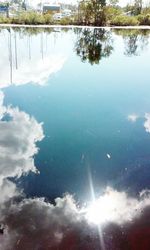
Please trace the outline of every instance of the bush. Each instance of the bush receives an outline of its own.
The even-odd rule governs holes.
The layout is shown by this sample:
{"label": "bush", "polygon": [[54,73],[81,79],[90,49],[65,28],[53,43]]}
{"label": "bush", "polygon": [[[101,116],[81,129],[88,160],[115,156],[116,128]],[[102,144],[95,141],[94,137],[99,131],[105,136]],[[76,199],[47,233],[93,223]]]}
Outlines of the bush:
{"label": "bush", "polygon": [[24,20],[21,19],[21,17],[12,17],[10,20],[11,23],[14,24],[24,24]]}
{"label": "bush", "polygon": [[44,23],[47,24],[53,24],[53,19],[51,15],[49,14],[45,14],[44,17]]}
{"label": "bush", "polygon": [[139,24],[139,22],[137,18],[135,17],[120,15],[118,16],[117,16],[113,19],[111,21],[111,25],[122,26],[135,26]]}
{"label": "bush", "polygon": [[45,23],[44,16],[35,12],[24,12],[22,13],[18,16],[11,18],[11,23],[18,24],[43,24]]}
{"label": "bush", "polygon": [[35,12],[24,12],[19,15],[8,19],[9,21],[10,19],[10,23],[17,24],[25,24],[29,25],[31,24],[35,25],[42,24],[53,24],[53,20],[51,15],[48,14],[44,15],[39,14]]}
{"label": "bush", "polygon": [[12,21],[10,19],[4,16],[0,16],[0,23],[2,24],[6,23],[10,23]]}
{"label": "bush", "polygon": [[145,14],[147,15],[140,15],[138,16],[138,20],[140,25],[150,25],[150,14]]}
{"label": "bush", "polygon": [[60,20],[60,24],[63,25],[68,25],[72,24],[72,19],[69,17],[64,17]]}
{"label": "bush", "polygon": [[106,21],[109,25],[111,21],[112,20],[117,16],[122,15],[122,10],[118,8],[110,6],[106,6],[105,9]]}
{"label": "bush", "polygon": [[25,24],[36,24],[34,25],[39,24],[43,24],[44,22],[44,17],[41,15],[34,12],[27,12],[23,13],[20,17],[20,18],[23,22],[24,21]]}

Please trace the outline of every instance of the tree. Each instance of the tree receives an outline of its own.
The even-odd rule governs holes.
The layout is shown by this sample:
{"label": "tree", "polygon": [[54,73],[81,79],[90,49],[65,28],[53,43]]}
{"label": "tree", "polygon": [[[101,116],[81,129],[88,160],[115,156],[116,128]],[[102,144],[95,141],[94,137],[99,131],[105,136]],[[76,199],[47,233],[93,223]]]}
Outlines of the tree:
{"label": "tree", "polygon": [[101,25],[105,23],[105,17],[104,13],[103,9],[104,11],[104,6],[106,6],[106,1],[104,0],[93,0],[91,1],[92,5],[93,12],[94,18],[94,24],[97,25]]}
{"label": "tree", "polygon": [[21,6],[22,2],[22,0],[13,0],[10,2],[15,3]]}
{"label": "tree", "polygon": [[105,24],[105,19],[106,21],[105,15],[104,8],[106,5],[106,0],[82,0],[79,4],[79,20],[84,23],[87,24],[91,24],[91,23],[97,26]]}
{"label": "tree", "polygon": [[118,5],[119,1],[120,0],[109,0],[108,2],[108,6],[109,5],[114,7]]}
{"label": "tree", "polygon": [[134,14],[137,15],[141,14],[142,8],[142,0],[135,0],[134,5]]}
{"label": "tree", "polygon": [[92,23],[92,7],[90,1],[84,0],[82,0],[79,5],[79,9],[78,12],[79,10],[78,17],[78,22],[82,24],[82,23],[86,25],[88,25]]}

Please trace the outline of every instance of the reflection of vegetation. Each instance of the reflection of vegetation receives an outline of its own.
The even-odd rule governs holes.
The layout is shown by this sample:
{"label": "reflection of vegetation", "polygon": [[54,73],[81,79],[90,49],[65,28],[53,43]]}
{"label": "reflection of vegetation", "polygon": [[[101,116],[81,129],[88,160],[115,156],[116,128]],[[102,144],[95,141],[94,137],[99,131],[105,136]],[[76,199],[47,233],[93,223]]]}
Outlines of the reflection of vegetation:
{"label": "reflection of vegetation", "polygon": [[148,36],[150,35],[150,30],[146,29],[127,29],[129,28],[125,29],[121,29],[120,28],[116,29],[112,29],[115,34],[120,35],[123,37],[126,37],[131,35],[135,35]]}
{"label": "reflection of vegetation", "polygon": [[98,64],[100,60],[104,57],[109,57],[113,49],[112,44],[111,34],[110,32],[105,30],[106,29],[88,29],[84,28],[86,29],[78,29],[74,31],[77,33],[77,41],[75,45],[75,49],[78,56],[80,56],[80,57],[83,62],[88,61],[92,64]]}
{"label": "reflection of vegetation", "polygon": [[125,54],[129,56],[134,55],[138,55],[143,49],[147,47],[150,33],[150,30],[128,29],[114,29],[115,34],[120,35],[123,37],[125,44]]}
{"label": "reflection of vegetation", "polygon": [[[45,33],[49,34],[53,32],[57,32],[60,31],[60,29],[58,29],[51,27],[45,27],[47,28],[42,27],[44,28],[40,27],[41,28],[35,27],[36,28],[32,27],[12,27],[12,30],[15,32],[17,32],[21,34],[22,35],[37,35],[41,33]],[[62,28],[61,27],[61,31],[66,33],[67,32],[69,31],[69,28]]]}
{"label": "reflection of vegetation", "polygon": [[42,28],[36,28],[30,27],[24,28],[16,27],[12,27],[13,31],[21,34],[22,35],[36,35],[44,31],[44,29]]}

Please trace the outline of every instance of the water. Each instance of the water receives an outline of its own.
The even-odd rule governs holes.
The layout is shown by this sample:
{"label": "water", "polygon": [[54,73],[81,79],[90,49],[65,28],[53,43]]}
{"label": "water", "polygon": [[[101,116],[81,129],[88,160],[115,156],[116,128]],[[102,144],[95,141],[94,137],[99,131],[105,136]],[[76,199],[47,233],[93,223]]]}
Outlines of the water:
{"label": "water", "polygon": [[[6,150],[11,159],[10,163],[16,161],[19,167],[18,158],[21,163],[21,170],[25,175],[16,179],[19,170],[4,174],[7,178],[16,183],[17,187],[22,188],[26,197],[45,197],[50,201],[67,193],[73,194],[81,203],[92,200],[91,181],[96,198],[109,186],[120,192],[124,191],[134,198],[143,190],[150,188],[150,173],[149,169],[150,163],[150,70],[149,60],[150,56],[150,30],[123,30],[83,28],[62,29],[58,28],[41,29],[9,28],[0,30],[0,40],[1,55],[0,60],[0,84],[4,97],[3,107],[11,106],[11,110],[18,106],[19,112],[24,111],[28,118],[14,118],[15,128],[5,129],[6,137],[0,141],[2,152]],[[32,164],[39,170],[41,174],[29,173]],[[11,112],[2,118],[2,122],[11,121]],[[33,121],[27,122],[32,116],[37,124],[33,126]],[[36,144],[39,149],[37,153]]]}

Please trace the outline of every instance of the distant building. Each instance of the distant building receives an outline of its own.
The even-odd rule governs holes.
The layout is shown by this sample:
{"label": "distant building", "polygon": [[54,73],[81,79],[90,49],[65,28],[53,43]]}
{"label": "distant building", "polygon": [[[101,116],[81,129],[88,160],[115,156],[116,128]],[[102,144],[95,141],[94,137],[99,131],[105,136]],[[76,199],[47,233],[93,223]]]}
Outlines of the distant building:
{"label": "distant building", "polygon": [[62,14],[64,17],[68,17],[72,15],[72,11],[69,9],[64,9],[62,10]]}
{"label": "distant building", "polygon": [[9,4],[7,3],[0,3],[0,14],[6,14],[8,17],[9,13]]}
{"label": "distant building", "polygon": [[49,13],[53,13],[51,14],[58,13],[61,11],[61,7],[62,6],[58,5],[44,4],[43,7],[43,12],[44,14]]}

